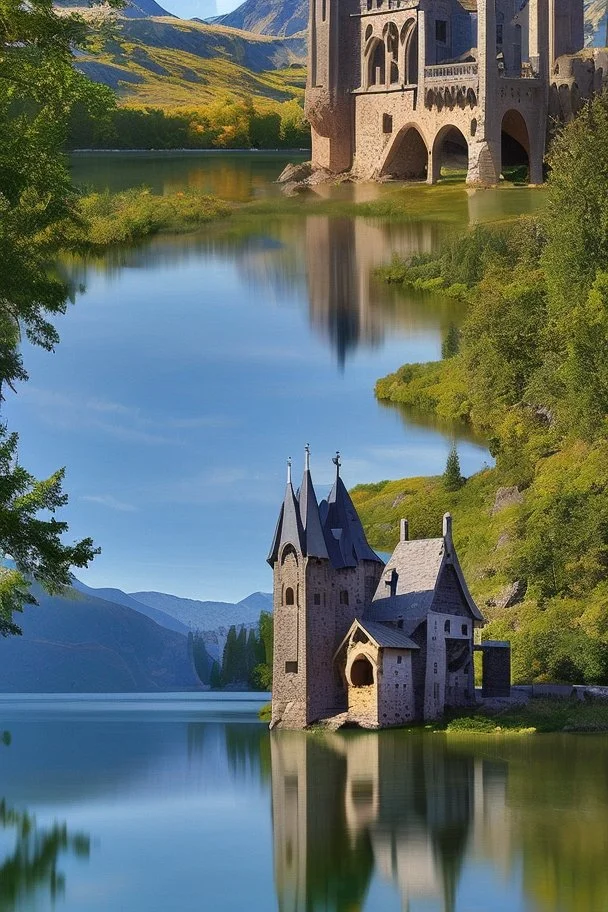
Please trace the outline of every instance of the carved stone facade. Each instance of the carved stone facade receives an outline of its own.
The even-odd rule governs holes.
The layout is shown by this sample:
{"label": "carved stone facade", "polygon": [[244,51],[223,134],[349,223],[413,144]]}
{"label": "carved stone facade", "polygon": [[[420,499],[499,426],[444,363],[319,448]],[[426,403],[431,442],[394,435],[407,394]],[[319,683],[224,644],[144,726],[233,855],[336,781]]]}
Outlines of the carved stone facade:
{"label": "carved stone facade", "polygon": [[475,704],[473,659],[475,630],[485,623],[468,590],[453,546],[450,515],[446,514],[441,538],[409,541],[407,523],[402,520],[400,541],[387,565],[369,547],[357,512],[340,476],[338,457],[335,483],[327,499],[318,504],[311,479],[307,449],[305,473],[299,491],[294,493],[289,466],[287,487],[268,560],[274,573],[274,638],[272,727],[302,729],[320,720],[337,719],[370,728],[403,725],[418,719],[438,719],[446,708]]}
{"label": "carved stone facade", "polygon": [[469,183],[495,184],[505,163],[527,163],[532,184],[543,180],[543,162],[550,112],[570,116],[606,79],[606,59],[600,52],[580,54],[584,43],[583,0],[310,0],[308,80],[305,108],[312,127],[312,166],[335,174],[348,171],[356,178],[366,180],[387,177],[438,181],[446,154],[461,159]]}

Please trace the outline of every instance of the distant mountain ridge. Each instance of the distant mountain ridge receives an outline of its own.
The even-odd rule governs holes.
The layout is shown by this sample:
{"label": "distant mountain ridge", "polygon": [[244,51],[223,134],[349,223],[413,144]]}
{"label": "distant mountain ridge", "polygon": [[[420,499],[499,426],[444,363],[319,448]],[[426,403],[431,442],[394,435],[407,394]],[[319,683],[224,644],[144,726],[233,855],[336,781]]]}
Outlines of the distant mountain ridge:
{"label": "distant mountain ridge", "polygon": [[144,692],[198,690],[202,686],[194,667],[191,637],[163,627],[133,608],[93,596],[87,592],[72,589],[62,596],[50,596],[35,585],[31,590],[40,604],[26,607],[19,620],[24,635],[0,640],[0,692],[57,693],[82,692]]}
{"label": "distant mountain ridge", "polygon": [[212,23],[228,26],[263,35],[291,36],[307,30],[308,20],[309,0],[246,0],[235,10],[222,16],[214,17]]}
{"label": "distant mountain ridge", "polygon": [[256,592],[237,603],[198,600],[184,598],[153,591],[128,593],[129,597],[147,607],[163,613],[178,621],[191,630],[214,631],[240,625],[250,626],[256,625],[262,610],[272,611],[272,593]]}

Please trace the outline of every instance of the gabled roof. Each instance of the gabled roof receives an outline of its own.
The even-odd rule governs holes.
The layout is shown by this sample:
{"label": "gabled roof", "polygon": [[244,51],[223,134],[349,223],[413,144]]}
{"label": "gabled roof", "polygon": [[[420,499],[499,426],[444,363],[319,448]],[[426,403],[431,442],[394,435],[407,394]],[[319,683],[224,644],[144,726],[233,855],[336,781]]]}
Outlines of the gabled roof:
{"label": "gabled roof", "polygon": [[[483,622],[483,618],[468,589],[450,535],[441,538],[399,541],[386,567],[370,606],[365,614],[376,620],[405,616],[422,617],[431,611],[440,577],[449,566],[453,567],[465,602],[474,619]],[[396,582],[393,595],[390,590],[391,576]]]}
{"label": "gabled roof", "polygon": [[401,631],[387,625],[375,622],[370,622],[366,620],[355,619],[339,646],[334,655],[335,658],[357,628],[360,630],[379,648],[392,648],[406,650],[417,650],[421,648]]}

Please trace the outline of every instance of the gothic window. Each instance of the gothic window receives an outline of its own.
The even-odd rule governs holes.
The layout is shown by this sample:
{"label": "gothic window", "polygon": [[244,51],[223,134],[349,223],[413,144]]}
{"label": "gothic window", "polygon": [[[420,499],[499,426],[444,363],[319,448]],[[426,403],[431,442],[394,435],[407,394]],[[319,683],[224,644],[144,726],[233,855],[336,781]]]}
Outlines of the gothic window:
{"label": "gothic window", "polygon": [[289,606],[294,606],[294,591],[292,587],[287,587],[285,594],[285,604]]}
{"label": "gothic window", "polygon": [[289,661],[285,663],[285,673],[298,673],[298,661]]}
{"label": "gothic window", "polygon": [[444,632],[449,633],[451,632],[451,624],[450,620],[446,620],[444,626]]}
{"label": "gothic window", "polygon": [[435,37],[437,42],[443,44],[447,43],[447,20],[436,20],[435,25]]}
{"label": "gothic window", "polygon": [[385,47],[384,43],[376,39],[369,52],[368,64],[369,68],[368,77],[368,82],[369,86],[380,85],[384,85],[385,81],[385,66],[386,62]]}
{"label": "gothic window", "polygon": [[349,605],[349,594],[347,590],[341,590],[340,593],[339,597],[339,601],[341,605]]}

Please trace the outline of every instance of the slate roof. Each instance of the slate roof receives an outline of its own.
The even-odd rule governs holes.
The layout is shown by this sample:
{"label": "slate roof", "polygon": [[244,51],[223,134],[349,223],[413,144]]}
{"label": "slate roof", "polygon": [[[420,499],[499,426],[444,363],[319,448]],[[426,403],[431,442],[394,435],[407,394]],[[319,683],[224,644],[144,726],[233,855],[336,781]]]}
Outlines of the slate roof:
{"label": "slate roof", "polygon": [[326,501],[322,501],[319,507],[327,548],[334,569],[357,566],[359,561],[366,560],[383,563],[381,559],[369,546],[360,520],[355,507],[339,474],[337,474],[335,483]]}
{"label": "slate roof", "polygon": [[358,628],[377,644],[378,648],[394,648],[406,650],[417,650],[421,648],[402,631],[383,624],[355,618],[347,633],[341,642],[334,654],[334,660],[350,638],[354,630]]}
{"label": "slate roof", "polygon": [[306,554],[314,557],[327,559],[329,555],[323,531],[318,505],[310,472],[306,468],[298,497],[301,520],[305,536]]}
{"label": "slate roof", "polygon": [[272,567],[285,544],[290,543],[300,551],[304,550],[304,532],[301,520],[299,506],[294,493],[291,481],[288,481],[283,502],[281,507],[273,540],[267,560]]}
{"label": "slate roof", "polygon": [[367,633],[376,643],[379,647],[409,649],[419,649],[420,647],[400,630],[394,628],[380,623],[363,620],[358,622],[363,631]]}
{"label": "slate roof", "polygon": [[[386,566],[370,607],[366,611],[366,615],[377,620],[404,616],[423,617],[431,610],[438,582],[445,567],[451,564],[456,574],[465,601],[474,618],[480,621],[485,620],[471,597],[450,538],[441,538],[400,541]],[[396,574],[396,585],[394,593],[390,593],[389,582],[393,570]]]}

